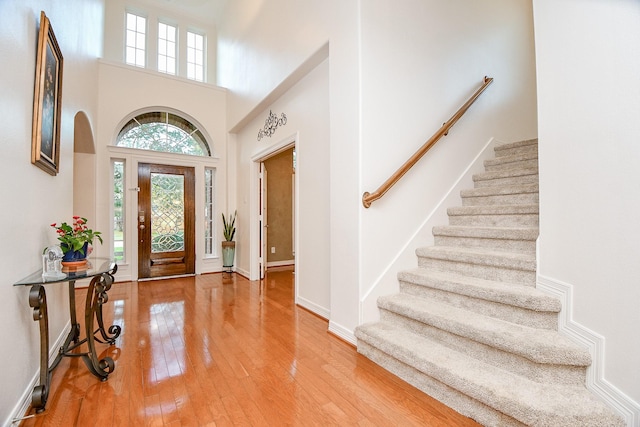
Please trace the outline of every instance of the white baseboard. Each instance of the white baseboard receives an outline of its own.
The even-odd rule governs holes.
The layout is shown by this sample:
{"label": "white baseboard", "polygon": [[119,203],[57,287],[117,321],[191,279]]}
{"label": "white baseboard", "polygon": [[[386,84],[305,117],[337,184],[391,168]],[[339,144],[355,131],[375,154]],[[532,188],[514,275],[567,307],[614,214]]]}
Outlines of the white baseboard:
{"label": "white baseboard", "polygon": [[353,331],[350,330],[332,321],[329,321],[329,332],[330,332],[347,342],[355,346],[357,345],[357,341]]}
{"label": "white baseboard", "polygon": [[587,348],[592,358],[592,364],[587,370],[586,387],[624,418],[627,427],[640,427],[640,405],[605,379],[604,375],[605,341],[604,337],[574,321],[572,317],[573,313],[573,285],[538,274],[536,287],[547,294],[558,298],[562,304],[562,308],[559,314],[559,332],[564,334],[578,344]]}
{"label": "white baseboard", "polygon": [[304,298],[300,297],[296,297],[295,303],[300,306],[313,313],[325,319],[329,319],[330,315],[330,311],[329,310],[314,303]]}
{"label": "white baseboard", "polygon": [[[38,385],[40,373],[40,369],[38,368],[27,387],[20,397],[19,400],[7,419],[3,422],[3,427],[8,427],[20,424],[22,418],[29,408],[31,404],[32,393],[35,386]],[[65,326],[53,345],[51,347],[49,351],[49,364],[51,365],[58,354],[59,349],[63,346],[66,339],[71,329],[71,324],[69,320]]]}
{"label": "white baseboard", "polygon": [[235,270],[235,272],[251,280],[250,277],[251,277],[249,271],[246,270],[238,267],[236,267]]}

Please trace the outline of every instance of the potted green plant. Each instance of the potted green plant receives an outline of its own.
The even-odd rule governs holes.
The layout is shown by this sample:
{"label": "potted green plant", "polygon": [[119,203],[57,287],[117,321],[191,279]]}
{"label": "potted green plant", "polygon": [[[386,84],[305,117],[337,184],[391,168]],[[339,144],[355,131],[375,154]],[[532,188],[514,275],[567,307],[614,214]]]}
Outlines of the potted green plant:
{"label": "potted green plant", "polygon": [[62,262],[71,262],[82,261],[88,256],[91,251],[90,245],[96,239],[101,243],[103,243],[101,232],[90,229],[87,225],[87,219],[79,216],[73,216],[72,226],[64,222],[59,225],[55,223],[51,224],[58,235],[58,239],[61,243],[60,246],[64,256]]}
{"label": "potted green plant", "polygon": [[223,234],[225,239],[222,243],[222,247],[223,267],[230,272],[234,264],[235,248],[235,241],[233,241],[236,229],[235,227],[235,223],[237,215],[237,211],[233,211],[235,212],[227,219],[222,212],[223,226]]}

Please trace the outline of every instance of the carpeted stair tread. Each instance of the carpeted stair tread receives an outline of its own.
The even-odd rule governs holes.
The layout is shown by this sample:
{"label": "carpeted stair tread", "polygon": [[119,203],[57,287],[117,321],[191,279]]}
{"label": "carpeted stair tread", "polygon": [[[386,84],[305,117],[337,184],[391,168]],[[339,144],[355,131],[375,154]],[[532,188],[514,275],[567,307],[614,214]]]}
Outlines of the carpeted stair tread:
{"label": "carpeted stair tread", "polygon": [[506,155],[485,160],[484,163],[485,171],[491,171],[511,169],[538,167],[538,157],[537,152],[527,152],[513,155]]}
{"label": "carpeted stair tread", "polygon": [[587,350],[579,347],[567,338],[561,335],[556,331],[528,327],[486,316],[440,302],[404,294],[389,295],[378,298],[379,307],[442,330],[482,343],[509,353],[518,355],[536,363],[575,366],[588,366],[591,362],[591,358]]}
{"label": "carpeted stair tread", "polygon": [[536,203],[528,204],[511,204],[507,205],[501,204],[467,205],[452,207],[447,209],[450,225],[476,226],[523,227],[537,227],[539,222],[539,210],[537,200]]}
{"label": "carpeted stair tread", "polygon": [[527,425],[544,427],[559,426],[567,427],[604,426],[622,426],[621,420],[617,417],[603,404],[589,393],[585,387],[579,386],[538,383],[470,357],[430,340],[386,322],[361,325],[356,330],[356,337],[418,371],[415,375],[426,375],[478,401]]}
{"label": "carpeted stair tread", "polygon": [[471,277],[452,273],[422,268],[414,268],[398,273],[398,280],[414,284],[485,300],[509,305],[535,311],[556,313],[560,311],[561,305],[558,299],[547,295],[532,287]]}
{"label": "carpeted stair tread", "polygon": [[462,205],[447,208],[449,224],[433,228],[434,246],[415,249],[419,267],[398,272],[400,293],[377,298],[381,321],[358,326],[355,331],[359,352],[418,388],[480,423],[493,426],[584,427],[623,427],[624,420],[594,396],[584,385],[591,358],[589,351],[558,332],[558,314],[561,310],[561,301],[536,289],[536,242],[539,232],[538,140],[534,139],[497,145],[491,159],[484,160],[484,172],[473,175],[474,188],[460,191]]}
{"label": "carpeted stair tread", "polygon": [[538,156],[537,152],[531,152],[527,153],[524,153],[512,155],[507,155],[485,160],[484,163],[485,167],[489,166],[493,166],[503,164],[516,163],[525,161],[530,160],[537,160]]}
{"label": "carpeted stair tread", "polygon": [[524,240],[535,241],[539,234],[538,227],[500,227],[446,226],[435,226],[432,231],[434,236],[464,237],[475,238],[495,239],[514,240]]}
{"label": "carpeted stair tread", "polygon": [[524,139],[520,141],[507,142],[503,142],[496,145],[493,150],[495,151],[504,150],[511,148],[515,148],[533,145],[538,146],[538,138],[533,138],[531,139]]}
{"label": "carpeted stair tread", "polygon": [[529,176],[538,176],[538,167],[532,167],[530,168],[525,168],[509,169],[493,171],[485,172],[474,174],[472,178],[474,182],[518,177]]}
{"label": "carpeted stair tread", "polygon": [[418,257],[435,259],[444,261],[455,262],[517,270],[530,271],[535,271],[536,267],[536,263],[535,254],[531,254],[499,251],[491,251],[484,248],[452,247],[446,246],[432,246],[415,249]]}
{"label": "carpeted stair tread", "polygon": [[498,145],[494,147],[494,154],[496,158],[509,155],[521,154],[528,153],[532,152],[537,154],[538,145],[536,140],[531,140],[529,141],[523,141],[515,143],[510,143]]}
{"label": "carpeted stair tread", "polygon": [[528,204],[524,205],[497,205],[475,206],[457,206],[448,208],[447,211],[448,215],[503,215],[526,214],[539,214],[539,208],[538,204]]}
{"label": "carpeted stair tread", "polygon": [[528,184],[494,186],[475,188],[462,190],[460,193],[461,197],[483,197],[497,195],[513,195],[520,194],[537,193],[539,192],[538,183],[530,183]]}

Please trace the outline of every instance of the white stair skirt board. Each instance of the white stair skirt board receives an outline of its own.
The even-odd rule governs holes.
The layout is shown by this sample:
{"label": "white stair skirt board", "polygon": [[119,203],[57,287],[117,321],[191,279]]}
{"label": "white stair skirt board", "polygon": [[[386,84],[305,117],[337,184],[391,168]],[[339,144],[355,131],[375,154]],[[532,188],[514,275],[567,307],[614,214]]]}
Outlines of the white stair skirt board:
{"label": "white stair skirt board", "polygon": [[572,317],[573,286],[564,282],[539,275],[537,281],[537,287],[543,292],[558,299],[562,302],[562,310],[559,314],[559,331],[577,343],[587,348],[594,362],[587,370],[586,384],[589,389],[618,412],[625,420],[627,427],[640,427],[640,405],[624,393],[608,382],[604,376],[604,368],[605,338],[575,322]]}
{"label": "white stair skirt board", "polygon": [[536,288],[536,240],[538,233],[538,190],[537,139],[495,145],[493,158],[484,161],[485,172],[473,175],[474,188],[460,191],[462,206],[448,208],[449,224],[433,228],[434,245],[416,249],[417,267],[398,273],[399,293],[378,298],[380,321],[362,324],[355,331],[358,351],[410,383],[465,415],[485,425],[518,426],[623,426],[628,419],[616,405],[606,404],[586,387],[592,356],[587,347],[558,332],[562,300]]}

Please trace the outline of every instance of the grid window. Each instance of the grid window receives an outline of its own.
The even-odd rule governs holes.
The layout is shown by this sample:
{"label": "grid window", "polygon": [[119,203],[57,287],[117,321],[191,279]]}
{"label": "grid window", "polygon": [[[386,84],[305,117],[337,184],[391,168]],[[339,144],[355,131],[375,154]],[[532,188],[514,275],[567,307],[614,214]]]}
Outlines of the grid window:
{"label": "grid window", "polygon": [[214,216],[214,174],[215,170],[211,168],[205,168],[205,216],[204,214],[205,222],[205,255],[214,255],[214,223],[215,225]]}
{"label": "grid window", "polygon": [[204,36],[191,32],[187,32],[187,78],[193,80],[200,81],[204,81]]}
{"label": "grid window", "polygon": [[146,31],[146,18],[129,13],[126,13],[126,52],[125,59],[127,64],[129,64],[144,68],[145,66]]}
{"label": "grid window", "polygon": [[125,256],[124,247],[125,219],[124,212],[125,212],[124,187],[124,160],[112,160],[113,184],[113,192],[112,196],[113,208],[113,253],[113,258],[117,261],[123,261]]}
{"label": "grid window", "polygon": [[158,30],[158,71],[169,74],[174,75],[176,74],[176,27],[162,23],[159,23]]}

